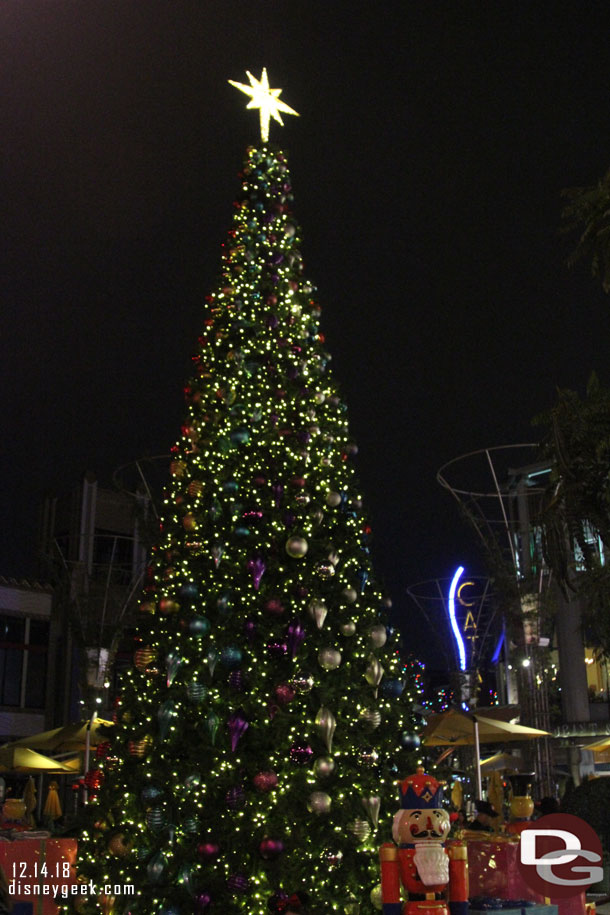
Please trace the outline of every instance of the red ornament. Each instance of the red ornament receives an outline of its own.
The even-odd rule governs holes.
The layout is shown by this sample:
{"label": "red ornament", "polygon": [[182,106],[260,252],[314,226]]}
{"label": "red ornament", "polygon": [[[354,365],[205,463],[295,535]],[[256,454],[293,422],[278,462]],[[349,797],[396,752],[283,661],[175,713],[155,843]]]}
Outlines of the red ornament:
{"label": "red ornament", "polygon": [[276,774],[272,769],[267,771],[263,771],[254,776],[253,783],[256,789],[262,793],[266,793],[274,789],[278,783],[278,778]]}
{"label": "red ornament", "polygon": [[275,689],[275,695],[278,701],[282,705],[287,705],[293,700],[296,694],[293,688],[288,684],[284,683],[278,685]]}

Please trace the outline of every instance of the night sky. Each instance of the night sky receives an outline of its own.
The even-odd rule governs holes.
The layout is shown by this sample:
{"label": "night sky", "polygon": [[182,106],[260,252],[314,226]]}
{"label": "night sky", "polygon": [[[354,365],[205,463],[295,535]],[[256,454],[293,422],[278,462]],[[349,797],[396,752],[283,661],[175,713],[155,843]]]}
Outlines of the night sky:
{"label": "night sky", "polygon": [[609,303],[585,265],[567,270],[572,241],[559,233],[562,188],[596,183],[610,165],[610,8],[604,2],[375,2],[146,0],[4,0],[0,6],[0,130],[2,181],[2,419],[0,576],[32,576],[38,509],[45,492],[64,492],[89,468],[108,484],[115,468],[142,456],[167,453],[177,437],[183,413],[182,389],[204,317],[204,299],[214,286],[245,148],[258,140],[258,113],[244,110],[248,99],[226,83],[267,67],[270,83],[301,116],[271,127],[271,139],[288,151],[307,277],[317,286],[325,336],[359,447],[358,470],[372,519],[376,569],[392,593],[397,617],[417,647],[428,640],[404,590],[422,579],[448,576],[459,561],[480,572],[475,541],[452,500],[435,480],[437,468],[454,457],[483,447],[532,440],[531,417],[552,405],[556,386],[583,389],[592,368],[607,382]]}

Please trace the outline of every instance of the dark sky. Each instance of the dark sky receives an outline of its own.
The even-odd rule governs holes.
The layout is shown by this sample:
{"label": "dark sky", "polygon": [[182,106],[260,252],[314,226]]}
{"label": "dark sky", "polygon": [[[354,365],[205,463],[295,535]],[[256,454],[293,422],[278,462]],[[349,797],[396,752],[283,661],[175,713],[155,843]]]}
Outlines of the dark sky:
{"label": "dark sky", "polygon": [[532,439],[531,416],[551,406],[556,386],[583,388],[591,368],[608,382],[608,302],[584,266],[568,272],[569,240],[559,234],[562,187],[594,183],[610,165],[610,9],[606,3],[518,2],[321,2],[141,0],[4,0],[0,5],[0,141],[2,148],[2,479],[0,575],[31,575],[38,507],[44,492],[65,490],[88,468],[108,483],[116,467],[144,455],[165,453],[176,439],[183,411],[182,387],[204,316],[203,301],[215,281],[245,148],[258,137],[258,114],[244,110],[247,99],[226,83],[267,67],[270,81],[302,116],[272,127],[272,139],[288,150],[307,275],[318,287],[324,329],[360,448],[358,467],[374,525],[376,563],[400,613],[408,613],[407,585],[451,572],[458,561],[475,562],[474,539],[434,477],[445,461],[478,448]]}

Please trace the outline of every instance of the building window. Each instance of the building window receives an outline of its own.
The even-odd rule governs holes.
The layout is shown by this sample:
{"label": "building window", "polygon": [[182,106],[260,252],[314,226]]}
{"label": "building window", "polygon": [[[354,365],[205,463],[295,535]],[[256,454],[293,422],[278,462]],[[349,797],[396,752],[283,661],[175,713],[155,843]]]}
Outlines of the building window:
{"label": "building window", "polygon": [[42,709],[45,705],[46,697],[46,680],[49,634],[49,621],[36,618],[24,618],[0,614],[0,705],[18,708]]}

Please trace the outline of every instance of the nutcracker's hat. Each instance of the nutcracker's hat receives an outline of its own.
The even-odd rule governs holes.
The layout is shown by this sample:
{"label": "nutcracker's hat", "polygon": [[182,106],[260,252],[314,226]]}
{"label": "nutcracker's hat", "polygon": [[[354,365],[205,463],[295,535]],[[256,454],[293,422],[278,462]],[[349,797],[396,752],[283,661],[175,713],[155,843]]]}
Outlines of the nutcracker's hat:
{"label": "nutcracker's hat", "polygon": [[443,787],[434,777],[428,774],[420,766],[415,774],[408,777],[400,783],[401,809],[436,809],[442,807],[443,795]]}

